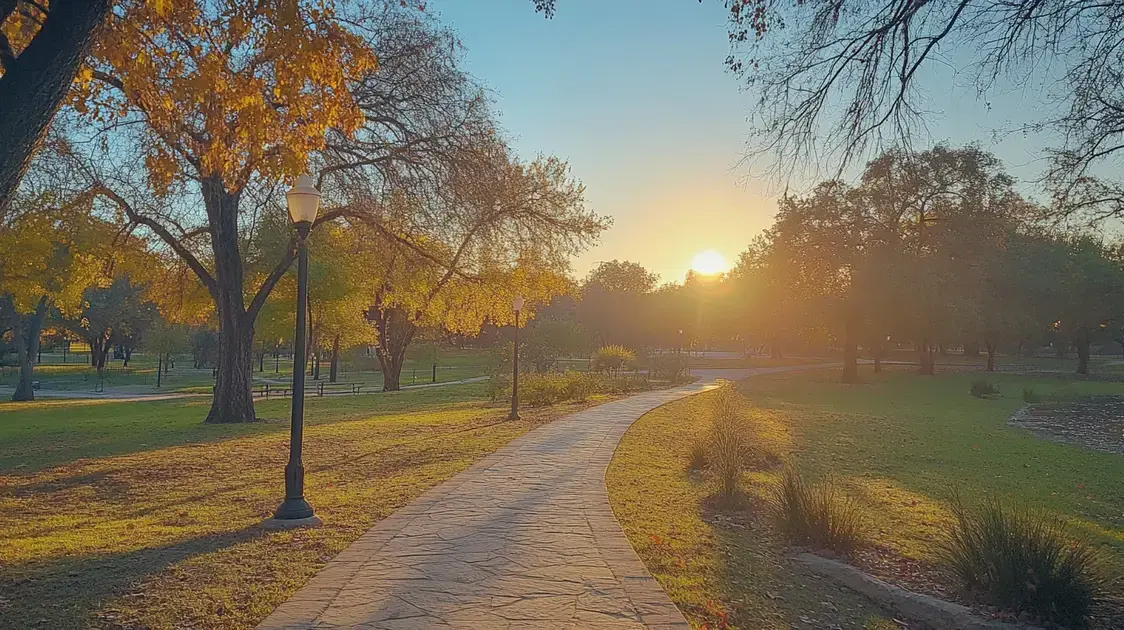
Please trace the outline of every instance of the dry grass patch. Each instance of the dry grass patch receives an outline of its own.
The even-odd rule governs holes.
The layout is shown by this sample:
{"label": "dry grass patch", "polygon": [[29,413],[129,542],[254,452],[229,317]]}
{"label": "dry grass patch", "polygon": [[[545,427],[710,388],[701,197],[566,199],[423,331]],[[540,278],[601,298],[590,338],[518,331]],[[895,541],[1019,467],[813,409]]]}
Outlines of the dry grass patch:
{"label": "dry grass patch", "polygon": [[[283,494],[283,469],[287,456],[287,422],[273,421],[231,428],[201,425],[203,408],[189,403],[165,404],[135,403],[114,405],[118,422],[132,437],[115,430],[94,431],[109,454],[58,464],[0,469],[0,625],[36,628],[251,628],[298,588],[323,565],[379,519],[535,426],[583,407],[568,405],[524,412],[521,422],[506,421],[506,410],[483,404],[481,387],[449,388],[394,394],[310,401],[305,437],[306,495],[326,524],[311,530],[265,531],[257,525],[273,511]],[[7,453],[11,458],[50,463],[59,457],[46,438],[31,443],[42,445],[43,452]],[[148,442],[154,438],[187,442],[153,448]],[[281,403],[261,406],[264,413],[279,415]],[[51,407],[56,412],[73,414],[84,407]],[[195,416],[191,424],[180,424],[183,412]],[[63,442],[61,453],[72,452],[79,447]],[[1,419],[19,425],[21,417],[12,415]],[[171,410],[166,421],[153,409]]]}

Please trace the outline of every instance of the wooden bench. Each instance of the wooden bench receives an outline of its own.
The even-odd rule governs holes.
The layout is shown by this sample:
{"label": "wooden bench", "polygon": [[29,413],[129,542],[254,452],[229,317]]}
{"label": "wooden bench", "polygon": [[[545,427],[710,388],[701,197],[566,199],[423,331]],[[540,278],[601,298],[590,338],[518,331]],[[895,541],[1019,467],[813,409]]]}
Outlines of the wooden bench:
{"label": "wooden bench", "polygon": [[[360,394],[363,385],[358,383],[340,383],[319,382],[305,385],[305,394],[313,392],[319,397],[342,394],[347,395]],[[291,396],[292,392],[291,386],[280,386],[265,384],[259,390],[259,396],[266,398],[277,396],[284,398]]]}

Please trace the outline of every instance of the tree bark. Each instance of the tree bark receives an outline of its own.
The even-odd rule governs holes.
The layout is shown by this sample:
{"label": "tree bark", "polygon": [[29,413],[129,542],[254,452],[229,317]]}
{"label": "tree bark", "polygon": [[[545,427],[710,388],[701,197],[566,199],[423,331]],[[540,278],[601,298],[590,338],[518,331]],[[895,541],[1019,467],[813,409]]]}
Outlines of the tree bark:
{"label": "tree bark", "polygon": [[35,400],[33,381],[35,363],[34,358],[38,353],[40,332],[48,307],[49,301],[47,296],[42,296],[31,314],[25,316],[14,312],[13,340],[19,365],[19,377],[11,401],[31,401]]}
{"label": "tree bark", "polygon": [[127,368],[129,363],[131,359],[132,348],[128,346],[123,347],[123,367]]}
{"label": "tree bark", "polygon": [[881,373],[882,369],[881,362],[881,355],[874,355],[874,364],[873,369],[874,373]]}
{"label": "tree bark", "polygon": [[163,361],[163,354],[158,354],[158,365],[156,387],[161,388],[163,369],[164,364]]}
{"label": "tree bark", "polygon": [[844,358],[843,372],[842,379],[844,383],[853,384],[858,382],[858,371],[857,358],[858,352],[856,335],[854,329],[854,325],[850,320],[845,323]]}
{"label": "tree bark", "polygon": [[416,332],[416,327],[408,318],[405,312],[398,308],[378,309],[375,316],[376,322],[379,332],[379,344],[375,351],[383,373],[384,384],[383,391],[398,391],[401,387],[401,371],[404,364],[405,353]]}
{"label": "tree bark", "polygon": [[985,340],[985,344],[987,355],[987,363],[986,372],[995,372],[995,358],[996,346],[991,340]]}
{"label": "tree bark", "polygon": [[[37,147],[42,141],[53,117],[66,96],[80,66],[88,54],[96,29],[109,14],[110,0],[52,0],[45,20],[36,35],[18,57],[4,61],[4,73],[0,78],[0,136],[6,141],[0,155],[0,216],[2,216],[28,167]],[[15,7],[15,2],[0,2],[0,23]]]}
{"label": "tree bark", "polygon": [[212,405],[205,420],[208,423],[226,423],[249,422],[256,420],[251,388],[253,361],[253,317],[246,311],[244,293],[244,271],[239,249],[238,226],[238,195],[227,192],[220,177],[210,177],[202,180],[201,189],[211,229],[211,241],[214,264],[215,287],[213,293],[220,326],[217,374]]}
{"label": "tree bark", "polygon": [[338,333],[334,338],[331,352],[329,382],[333,383],[337,382],[340,345],[340,336]]}
{"label": "tree bark", "polygon": [[1090,355],[1090,341],[1088,331],[1082,327],[1078,332],[1075,339],[1075,344],[1078,357],[1078,364],[1076,374],[1088,375],[1088,370]]}

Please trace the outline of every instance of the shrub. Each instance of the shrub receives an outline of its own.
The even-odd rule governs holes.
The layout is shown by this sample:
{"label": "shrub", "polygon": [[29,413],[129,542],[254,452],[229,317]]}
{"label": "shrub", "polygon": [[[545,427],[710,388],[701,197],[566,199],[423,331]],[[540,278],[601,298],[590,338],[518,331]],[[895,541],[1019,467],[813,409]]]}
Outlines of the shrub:
{"label": "shrub", "polygon": [[622,394],[650,389],[650,383],[641,375],[629,375],[625,376],[620,376],[604,378],[599,381],[599,386],[602,393]]}
{"label": "shrub", "polygon": [[775,490],[771,506],[781,531],[795,544],[848,553],[861,543],[862,514],[857,504],[842,494],[834,481],[830,479],[815,483],[809,481],[794,467],[789,466],[783,473],[780,485]]}
{"label": "shrub", "polygon": [[1064,625],[1082,625],[1096,602],[1104,595],[1107,584],[1101,555],[1086,542],[1071,539],[1063,522],[1046,514],[1010,509],[993,498],[975,508],[966,508],[959,499],[952,505],[956,521],[942,553],[947,564],[966,587],[983,595],[994,605]]}
{"label": "shrub", "polygon": [[972,380],[970,391],[971,395],[978,398],[989,398],[999,394],[999,388],[985,379],[978,379],[973,381]]}
{"label": "shrub", "polygon": [[733,386],[728,385],[718,389],[711,400],[712,425],[708,441],[707,460],[717,479],[719,488],[718,493],[720,498],[725,501],[731,501],[736,495],[741,474],[751,453],[749,438],[749,431],[745,418],[746,411],[743,400]]}
{"label": "shrub", "polygon": [[689,452],[687,469],[690,471],[698,471],[705,470],[708,466],[708,446],[705,440],[701,439],[696,439],[692,444]]}
{"label": "shrub", "polygon": [[665,353],[652,358],[650,371],[653,378],[664,381],[674,382],[680,382],[686,380],[689,375],[687,358],[681,354],[677,354]]}
{"label": "shrub", "polygon": [[1023,387],[1023,398],[1024,402],[1032,404],[1042,402],[1043,400],[1042,396],[1038,394],[1034,388],[1029,388]]}
{"label": "shrub", "polygon": [[597,393],[625,393],[647,389],[647,383],[643,378],[634,376],[609,378],[587,373],[570,371],[563,373],[521,374],[520,389],[521,404],[532,407],[549,405],[564,402],[582,402]]}
{"label": "shrub", "polygon": [[591,360],[590,369],[596,372],[614,374],[635,364],[636,356],[632,350],[620,345],[607,345],[598,349]]}

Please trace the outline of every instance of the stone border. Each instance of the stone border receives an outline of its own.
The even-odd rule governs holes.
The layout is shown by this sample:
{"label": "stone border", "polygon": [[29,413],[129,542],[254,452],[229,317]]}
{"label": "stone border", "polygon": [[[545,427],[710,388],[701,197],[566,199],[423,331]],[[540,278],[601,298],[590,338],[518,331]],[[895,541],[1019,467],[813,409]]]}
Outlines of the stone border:
{"label": "stone border", "polygon": [[974,615],[967,607],[903,589],[872,576],[851,565],[806,552],[795,555],[794,560],[820,575],[828,577],[862,595],[886,609],[937,630],[1043,630],[1037,627],[987,620]]}

